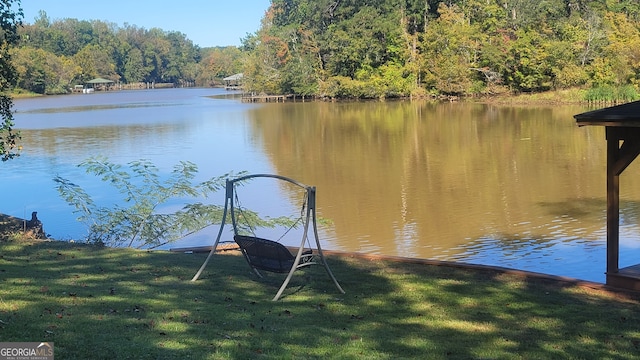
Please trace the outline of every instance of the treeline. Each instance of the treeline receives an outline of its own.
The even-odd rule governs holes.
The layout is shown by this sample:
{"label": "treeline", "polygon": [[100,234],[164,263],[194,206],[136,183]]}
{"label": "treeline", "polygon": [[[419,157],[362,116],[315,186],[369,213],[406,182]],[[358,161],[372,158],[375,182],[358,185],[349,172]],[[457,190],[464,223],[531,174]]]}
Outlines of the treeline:
{"label": "treeline", "polygon": [[74,85],[80,85],[96,77],[103,77],[118,83],[172,83],[176,86],[191,84],[209,86],[219,83],[222,78],[242,71],[241,50],[235,47],[201,49],[180,32],[168,32],[157,28],[147,29],[125,24],[122,28],[115,24],[97,20],[66,19],[51,21],[45,12],[41,12],[33,24],[24,23],[19,30],[20,41],[12,50],[12,60],[18,74],[18,88],[42,94],[57,94],[69,92]]}
{"label": "treeline", "polygon": [[636,0],[447,0],[273,0],[258,31],[245,37],[242,47],[198,48],[183,33],[141,28],[126,24],[121,27],[104,21],[67,19],[51,21],[43,11],[33,24],[26,24],[19,30],[20,42],[12,51],[12,59],[18,71],[18,87],[39,93],[62,93],[95,77],[104,77],[119,83],[166,83],[208,86],[220,84],[223,77],[243,72],[245,91],[270,94],[282,94],[326,98],[359,98],[492,96],[503,94],[540,92],[573,88],[586,89],[585,100],[625,101],[637,99],[640,80],[640,3]]}
{"label": "treeline", "polygon": [[592,89],[587,96],[592,98],[621,97],[637,98],[640,75],[640,3],[636,0],[447,0],[272,0],[272,4],[265,17],[259,31],[243,41],[248,56],[244,68],[246,88],[276,94],[291,94],[326,97],[378,98],[406,96],[481,96],[508,93],[537,92],[570,88]]}

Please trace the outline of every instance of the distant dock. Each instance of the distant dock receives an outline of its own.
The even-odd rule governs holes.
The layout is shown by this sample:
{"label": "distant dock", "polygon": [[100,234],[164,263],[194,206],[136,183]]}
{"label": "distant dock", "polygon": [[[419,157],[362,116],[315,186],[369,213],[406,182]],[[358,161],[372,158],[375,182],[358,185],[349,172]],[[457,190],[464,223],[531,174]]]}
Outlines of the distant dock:
{"label": "distant dock", "polygon": [[243,95],[242,100],[244,102],[284,102],[288,99],[294,97],[291,95],[267,95],[261,94],[263,95]]}

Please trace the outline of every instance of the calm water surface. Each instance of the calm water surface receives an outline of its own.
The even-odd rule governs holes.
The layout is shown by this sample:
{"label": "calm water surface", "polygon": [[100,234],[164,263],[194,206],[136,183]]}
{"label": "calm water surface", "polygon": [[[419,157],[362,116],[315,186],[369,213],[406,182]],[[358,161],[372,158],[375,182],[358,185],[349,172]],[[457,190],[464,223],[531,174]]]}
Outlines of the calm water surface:
{"label": "calm water surface", "polygon": [[[87,233],[68,205],[58,197],[52,177],[58,174],[80,184],[99,201],[107,202],[114,194],[102,183],[75,166],[90,156],[103,155],[121,165],[133,160],[150,159],[165,173],[178,162],[185,159],[199,165],[201,180],[233,171],[282,174],[318,188],[318,215],[331,221],[320,228],[324,248],[331,249],[496,265],[602,282],[605,269],[606,210],[605,175],[606,162],[604,129],[595,127],[578,128],[572,116],[588,109],[574,106],[546,107],[516,107],[473,104],[432,104],[424,102],[302,103],[245,104],[232,97],[211,97],[225,92],[217,89],[168,89],[51,97],[15,101],[16,122],[22,133],[24,150],[18,159],[2,164],[1,187],[12,190],[5,193],[0,212],[27,218],[32,211],[38,211],[47,232],[57,239],[79,239]],[[637,161],[621,176],[621,267],[638,263],[640,256],[640,230],[638,226],[640,203]],[[298,209],[298,200],[282,188],[256,184],[257,189],[246,189],[250,206],[268,214],[274,209]],[[174,246],[211,244],[217,228],[212,227]],[[222,205],[224,193],[207,200]]]}

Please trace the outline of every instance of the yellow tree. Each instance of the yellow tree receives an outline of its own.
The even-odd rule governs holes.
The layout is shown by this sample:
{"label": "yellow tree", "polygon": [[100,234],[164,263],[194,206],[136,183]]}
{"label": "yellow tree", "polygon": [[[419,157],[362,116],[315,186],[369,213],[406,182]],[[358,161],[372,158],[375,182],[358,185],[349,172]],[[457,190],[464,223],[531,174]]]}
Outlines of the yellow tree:
{"label": "yellow tree", "polygon": [[607,36],[608,44],[604,49],[603,57],[608,60],[612,71],[615,75],[615,85],[622,85],[630,83],[637,85],[640,81],[640,31],[637,24],[629,20],[626,14],[607,12],[604,17],[604,22],[607,29]]}
{"label": "yellow tree", "polygon": [[475,37],[479,34],[466,18],[463,12],[456,5],[448,6],[441,2],[438,9],[439,17],[434,21],[430,22],[424,34],[423,47],[425,82],[428,87],[432,87],[440,93],[451,94],[467,94],[471,92],[473,84],[474,70],[479,52],[479,42]]}
{"label": "yellow tree", "polygon": [[37,93],[44,94],[58,94],[67,93],[72,81],[78,77],[81,71],[80,67],[75,64],[71,58],[64,56],[59,57],[48,51],[31,47],[21,47],[13,50],[11,54],[18,77],[17,87]]}

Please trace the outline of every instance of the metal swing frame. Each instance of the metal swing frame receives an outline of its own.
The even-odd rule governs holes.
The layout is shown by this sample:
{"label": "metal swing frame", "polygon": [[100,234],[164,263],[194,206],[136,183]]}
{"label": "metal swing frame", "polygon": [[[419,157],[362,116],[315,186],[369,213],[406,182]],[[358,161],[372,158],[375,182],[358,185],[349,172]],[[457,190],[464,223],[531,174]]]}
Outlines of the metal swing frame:
{"label": "metal swing frame", "polygon": [[[283,283],[272,300],[277,301],[288,285],[295,271],[299,268],[314,264],[321,264],[340,292],[345,293],[330,269],[325,259],[318,236],[316,216],[316,187],[306,185],[287,177],[271,174],[253,174],[226,180],[226,188],[225,202],[221,224],[215,241],[206,259],[191,281],[196,281],[202,273],[215,252],[217,247],[220,242],[227,219],[227,214],[230,212],[234,235],[234,240],[238,243],[246,261],[259,278],[263,276],[258,269],[274,272],[285,272],[275,270],[268,266],[264,266],[254,260],[260,257],[260,252],[249,250],[242,242],[251,241],[259,246],[266,246],[276,248],[280,251],[287,251],[293,257],[290,251],[279,242],[250,236],[239,235],[237,219],[235,214],[236,202],[236,182],[257,178],[271,178],[287,182],[304,189],[306,194],[306,207],[303,233],[300,244]],[[312,224],[317,254],[309,254],[304,245],[309,239],[309,223]]]}

